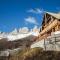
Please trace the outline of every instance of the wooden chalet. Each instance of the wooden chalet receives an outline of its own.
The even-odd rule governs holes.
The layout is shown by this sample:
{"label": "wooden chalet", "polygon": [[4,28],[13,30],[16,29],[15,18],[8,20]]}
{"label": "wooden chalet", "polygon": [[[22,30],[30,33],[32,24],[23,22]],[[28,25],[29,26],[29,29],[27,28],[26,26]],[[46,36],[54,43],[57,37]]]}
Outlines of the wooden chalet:
{"label": "wooden chalet", "polygon": [[43,17],[42,25],[40,29],[40,33],[39,38],[42,39],[46,38],[51,35],[52,32],[59,31],[60,29],[60,13],[54,13],[46,12]]}

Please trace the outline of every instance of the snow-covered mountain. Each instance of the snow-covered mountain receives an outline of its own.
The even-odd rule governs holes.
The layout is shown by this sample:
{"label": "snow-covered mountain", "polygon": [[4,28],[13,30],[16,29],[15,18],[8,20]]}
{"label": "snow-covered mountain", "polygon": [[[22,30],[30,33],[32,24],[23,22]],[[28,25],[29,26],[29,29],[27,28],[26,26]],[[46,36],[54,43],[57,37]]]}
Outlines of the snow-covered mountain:
{"label": "snow-covered mountain", "polygon": [[22,33],[14,34],[10,34],[6,35],[6,38],[9,38],[7,39],[11,41],[12,40],[21,39],[27,37],[31,35],[35,36],[39,36],[38,35],[37,31],[36,33],[34,32],[30,32],[26,33]]}
{"label": "snow-covered mountain", "polygon": [[36,26],[34,28],[29,31],[29,29],[27,27],[21,28],[18,30],[15,28],[12,32],[8,33],[3,33],[5,32],[1,33],[0,34],[0,39],[5,38],[9,39],[7,40],[9,41],[13,41],[19,39],[21,39],[27,37],[31,35],[36,36],[38,36],[39,32],[39,31]]}

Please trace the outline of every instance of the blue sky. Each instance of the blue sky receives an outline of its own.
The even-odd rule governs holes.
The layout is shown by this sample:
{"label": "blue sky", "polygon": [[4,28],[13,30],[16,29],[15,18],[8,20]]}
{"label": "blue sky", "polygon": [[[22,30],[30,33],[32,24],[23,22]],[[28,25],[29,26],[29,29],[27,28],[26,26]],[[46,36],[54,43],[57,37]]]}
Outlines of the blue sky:
{"label": "blue sky", "polygon": [[39,27],[41,25],[43,14],[44,11],[55,12],[60,12],[60,0],[0,0],[0,31],[9,32],[13,30],[15,28],[19,29],[21,27],[27,27],[32,28],[36,25]]}

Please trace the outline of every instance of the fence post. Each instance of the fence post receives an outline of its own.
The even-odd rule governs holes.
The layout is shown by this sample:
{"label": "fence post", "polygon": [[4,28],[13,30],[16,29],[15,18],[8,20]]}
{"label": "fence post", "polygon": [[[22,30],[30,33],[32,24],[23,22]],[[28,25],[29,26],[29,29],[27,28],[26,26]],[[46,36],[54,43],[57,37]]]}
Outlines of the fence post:
{"label": "fence post", "polygon": [[55,38],[55,51],[56,49],[56,36]]}
{"label": "fence post", "polygon": [[44,38],[44,48],[46,52],[46,47],[45,40]]}

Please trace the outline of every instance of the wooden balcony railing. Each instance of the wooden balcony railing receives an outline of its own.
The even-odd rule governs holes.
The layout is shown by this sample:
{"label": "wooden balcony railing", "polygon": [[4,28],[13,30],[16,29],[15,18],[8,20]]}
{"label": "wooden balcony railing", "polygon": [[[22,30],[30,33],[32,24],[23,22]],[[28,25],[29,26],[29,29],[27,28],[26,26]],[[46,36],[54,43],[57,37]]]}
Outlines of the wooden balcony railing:
{"label": "wooden balcony railing", "polygon": [[41,36],[39,36],[39,40],[45,39],[49,36],[51,36],[51,34],[47,34],[49,33],[45,34]]}

